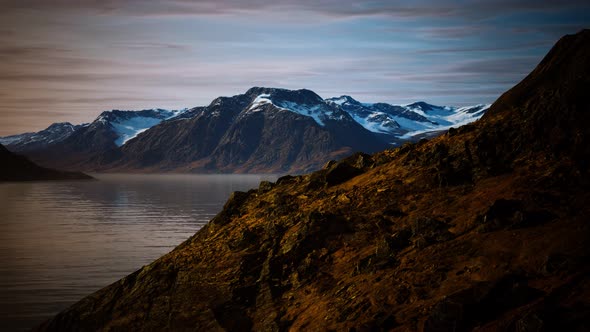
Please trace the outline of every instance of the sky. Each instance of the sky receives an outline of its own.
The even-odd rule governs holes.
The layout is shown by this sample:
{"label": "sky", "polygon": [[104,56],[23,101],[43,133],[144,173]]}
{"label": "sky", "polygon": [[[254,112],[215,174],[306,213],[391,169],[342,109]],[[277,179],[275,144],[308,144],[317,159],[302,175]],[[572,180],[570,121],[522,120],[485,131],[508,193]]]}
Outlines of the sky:
{"label": "sky", "polygon": [[405,104],[420,100],[435,104],[459,106],[492,102],[529,73],[560,37],[590,27],[590,1],[504,0],[476,0],[360,1],[354,0],[300,1],[176,0],[0,0],[0,136],[40,130],[55,122],[89,123],[103,111],[113,109],[181,108],[207,105],[216,97],[240,94],[253,86],[279,87],[291,89],[309,88],[325,98],[347,94],[360,101]]}

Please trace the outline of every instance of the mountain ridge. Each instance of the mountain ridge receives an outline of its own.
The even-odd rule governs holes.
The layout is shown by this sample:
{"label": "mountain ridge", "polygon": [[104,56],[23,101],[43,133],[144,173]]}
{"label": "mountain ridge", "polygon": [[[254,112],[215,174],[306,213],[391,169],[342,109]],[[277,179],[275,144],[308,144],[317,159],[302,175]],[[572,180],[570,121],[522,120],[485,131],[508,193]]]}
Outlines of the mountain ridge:
{"label": "mountain ridge", "polygon": [[[478,111],[465,116],[457,108],[428,105],[432,108],[448,110],[442,117],[449,116],[450,121],[438,123],[427,117],[438,118],[442,115],[421,115],[404,106],[395,106],[383,103],[361,103],[348,96],[348,100],[354,107],[333,98],[324,99],[309,89],[291,90],[279,88],[252,87],[243,94],[230,97],[218,97],[207,106],[175,111],[156,109],[137,111],[106,110],[90,124],[81,126],[56,140],[31,146],[14,142],[8,148],[24,153],[41,165],[76,170],[122,172],[128,171],[221,172],[260,172],[299,173],[319,169],[327,160],[340,158],[355,152],[376,152],[388,146],[430,135],[435,135],[451,126],[478,119],[488,107],[484,105],[474,106]],[[412,136],[412,130],[422,136]]]}
{"label": "mountain ridge", "polygon": [[69,172],[46,168],[38,166],[23,156],[15,154],[6,149],[1,143],[0,146],[0,182],[29,181],[67,180],[88,180],[93,178],[80,172]]}

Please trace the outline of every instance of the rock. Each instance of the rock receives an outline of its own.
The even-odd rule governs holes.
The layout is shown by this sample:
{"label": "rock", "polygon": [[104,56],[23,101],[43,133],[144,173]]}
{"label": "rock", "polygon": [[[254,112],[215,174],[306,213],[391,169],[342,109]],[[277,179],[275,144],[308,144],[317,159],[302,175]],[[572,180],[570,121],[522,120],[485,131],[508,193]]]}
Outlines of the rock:
{"label": "rock", "polygon": [[522,214],[520,213],[523,204],[521,200],[498,199],[488,208],[486,212],[476,218],[478,223],[483,224],[479,228],[479,232],[487,232],[494,231],[513,223],[519,219],[522,219]]}
{"label": "rock", "polygon": [[525,211],[521,213],[517,212],[513,220],[513,224],[509,226],[511,229],[531,227],[538,226],[556,219],[557,216],[553,213],[549,211],[545,210],[537,210],[533,211]]}
{"label": "rock", "polygon": [[375,165],[375,163],[370,155],[362,153],[356,153],[351,156],[339,162],[331,163],[325,167],[325,181],[328,186],[336,185],[344,182],[362,173]]}
{"label": "rock", "polygon": [[358,175],[363,173],[361,170],[343,161],[338,163],[326,172],[325,179],[327,185],[330,186],[336,185],[345,182],[354,177]]}
{"label": "rock", "polygon": [[391,206],[384,209],[383,214],[383,215],[391,217],[404,217],[408,215],[399,208],[400,207],[395,206]]}
{"label": "rock", "polygon": [[327,163],[321,168],[325,170],[329,169],[334,166],[337,162],[335,160],[331,160],[327,162]]}
{"label": "rock", "polygon": [[515,275],[508,275],[495,282],[479,282],[466,289],[445,297],[434,306],[424,324],[424,332],[455,331],[470,331],[473,327],[482,325],[500,316],[507,311],[521,306],[541,296],[543,293],[528,286],[525,278]]}
{"label": "rock", "polygon": [[481,224],[478,230],[483,233],[497,230],[505,228],[509,229],[513,229],[531,227],[540,225],[555,219],[556,215],[546,210],[535,210],[529,211],[525,210],[523,202],[519,200],[498,199],[488,208],[486,212],[477,218],[477,222]]}
{"label": "rock", "polygon": [[541,270],[542,273],[546,275],[550,275],[555,273],[561,271],[567,270],[574,262],[571,261],[571,258],[566,255],[558,253],[554,253],[547,256]]}
{"label": "rock", "polygon": [[436,332],[459,331],[466,331],[464,324],[465,309],[464,304],[445,299],[435,305],[424,324],[423,332]]}
{"label": "rock", "polygon": [[327,186],[326,179],[325,170],[320,170],[322,171],[315,172],[311,174],[307,177],[308,181],[306,187],[307,190],[316,190],[324,188]]}
{"label": "rock", "polygon": [[232,244],[230,248],[235,251],[242,250],[246,248],[250,247],[256,244],[257,234],[250,230],[251,229],[246,228],[242,234],[238,241],[233,244]]}
{"label": "rock", "polygon": [[274,186],[274,184],[272,182],[268,181],[261,181],[258,189],[260,193],[264,193],[270,191]]}
{"label": "rock", "polygon": [[244,331],[251,331],[253,325],[252,321],[245,311],[245,309],[237,305],[230,303],[226,303],[213,308],[213,312],[218,323],[222,326],[225,331],[239,332]]}
{"label": "rock", "polygon": [[404,229],[397,232],[391,235],[390,237],[386,238],[387,244],[391,251],[397,251],[402,249],[410,245],[410,239],[412,235],[412,231],[408,229]]}
{"label": "rock", "polygon": [[515,323],[514,332],[542,332],[547,331],[544,322],[536,313],[532,312],[525,315]]}
{"label": "rock", "polygon": [[455,236],[448,231],[448,225],[442,222],[432,218],[428,217],[415,217],[411,223],[411,227],[412,235],[415,237],[421,238],[420,242],[427,242],[421,245],[427,245],[438,242],[443,242],[451,239]]}
{"label": "rock", "polygon": [[250,195],[249,193],[238,191],[234,191],[230,196],[228,200],[225,204],[222,211],[215,217],[209,222],[216,225],[224,225],[231,221],[231,217],[237,215],[241,213],[240,211],[243,204]]}
{"label": "rock", "polygon": [[284,175],[286,176],[279,177],[276,182],[277,185],[283,185],[281,184],[291,183],[295,182],[296,177],[289,175]]}
{"label": "rock", "polygon": [[374,164],[373,158],[369,154],[361,153],[357,153],[346,159],[350,162],[352,166],[358,169],[362,169],[371,168]]}
{"label": "rock", "polygon": [[456,135],[458,133],[456,128],[452,127],[448,129],[447,136],[451,137]]}

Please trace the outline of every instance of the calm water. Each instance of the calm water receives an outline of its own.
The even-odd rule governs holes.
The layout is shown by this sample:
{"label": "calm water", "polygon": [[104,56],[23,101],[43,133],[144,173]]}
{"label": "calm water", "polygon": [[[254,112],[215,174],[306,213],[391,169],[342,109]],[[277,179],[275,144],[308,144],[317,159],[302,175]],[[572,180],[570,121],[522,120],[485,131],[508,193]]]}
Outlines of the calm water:
{"label": "calm water", "polygon": [[193,234],[219,212],[232,191],[240,190],[244,191],[258,186],[261,180],[276,180],[276,176],[240,175],[95,175],[100,181],[77,182],[0,183],[0,331],[28,330],[76,301],[134,271],[172,249]]}

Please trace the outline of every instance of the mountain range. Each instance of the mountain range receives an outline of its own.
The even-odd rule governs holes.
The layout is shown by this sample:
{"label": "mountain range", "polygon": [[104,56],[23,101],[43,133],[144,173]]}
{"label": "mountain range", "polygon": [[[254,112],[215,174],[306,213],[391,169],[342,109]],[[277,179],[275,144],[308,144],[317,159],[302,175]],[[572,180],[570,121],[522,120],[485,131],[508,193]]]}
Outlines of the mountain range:
{"label": "mountain range", "polygon": [[[327,165],[315,173],[297,176],[283,176],[274,183],[262,182],[259,188],[232,194],[220,213],[188,240],[147,266],[85,298],[38,327],[40,331],[460,331],[590,331],[590,245],[590,203],[590,109],[587,101],[590,88],[590,29],[563,37],[524,80],[502,95],[479,121],[454,129],[440,136],[370,155],[359,153]],[[255,115],[276,106],[266,102],[247,107]],[[341,115],[336,108],[329,116],[317,118],[326,125]]]}
{"label": "mountain range", "polygon": [[12,151],[24,154],[41,165],[65,169],[91,171],[259,172],[298,173],[319,169],[325,162],[358,152],[370,153],[424,137],[436,135],[450,128],[474,121],[482,116],[490,105],[480,105],[459,108],[433,105],[422,102],[402,106],[383,103],[362,103],[348,96],[323,99],[313,91],[255,87],[240,95],[216,98],[207,106],[173,111],[160,109],[136,111],[106,111],[90,124],[57,123],[42,131],[0,138],[0,144],[4,144]]}

